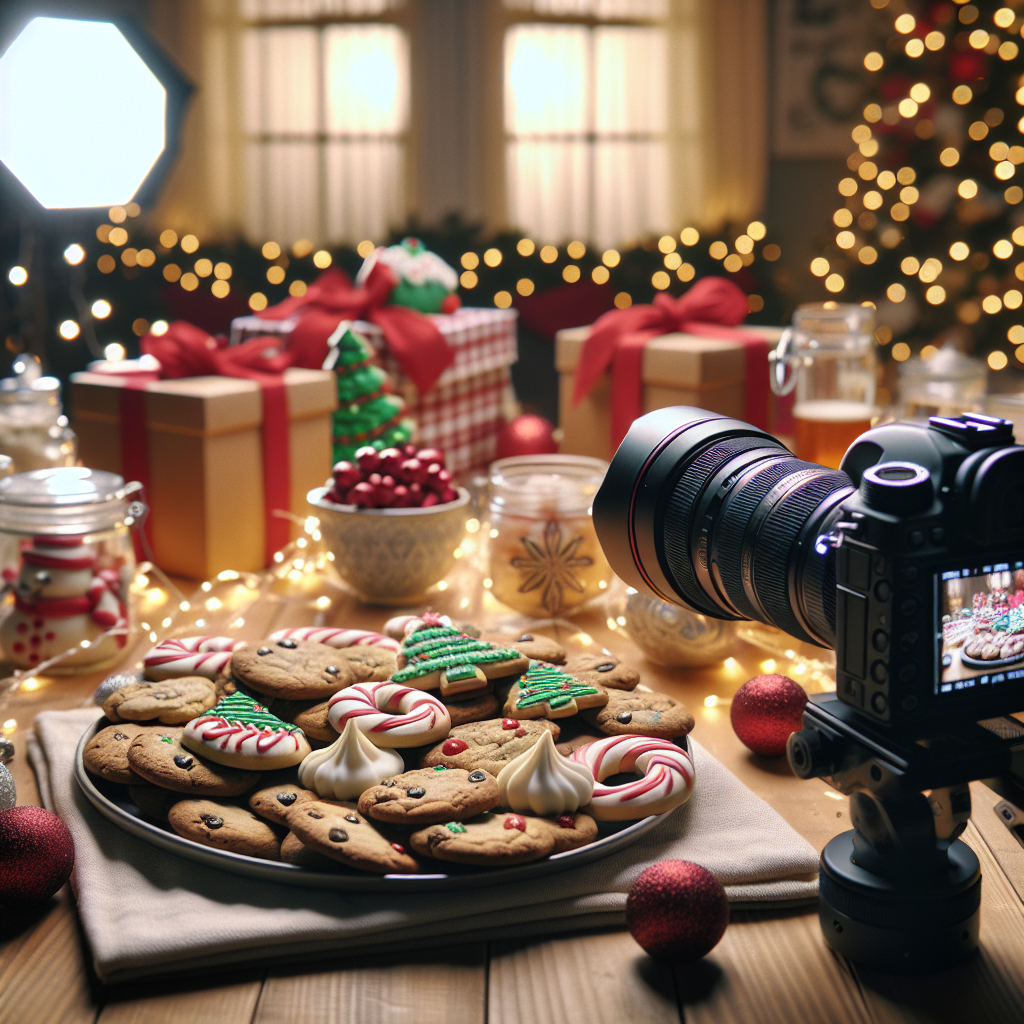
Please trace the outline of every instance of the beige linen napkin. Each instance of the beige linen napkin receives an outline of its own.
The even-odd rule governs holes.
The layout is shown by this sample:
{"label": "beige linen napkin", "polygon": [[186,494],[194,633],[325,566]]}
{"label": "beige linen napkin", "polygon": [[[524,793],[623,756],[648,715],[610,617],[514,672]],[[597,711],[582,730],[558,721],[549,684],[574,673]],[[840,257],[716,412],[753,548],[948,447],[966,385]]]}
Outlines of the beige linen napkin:
{"label": "beige linen napkin", "polygon": [[46,805],[63,817],[75,840],[76,862],[72,883],[99,978],[108,983],[146,976],[212,969],[245,962],[315,959],[348,951],[360,953],[622,925],[627,891],[641,871],[658,860],[681,859],[698,862],[715,873],[733,902],[745,907],[789,905],[815,899],[817,891],[817,856],[812,846],[699,745],[693,742],[696,777],[694,796],[627,849],[596,862],[528,882],[437,893],[364,896],[279,885],[219,871],[160,850],[128,834],[99,814],[85,798],[73,777],[74,752],[82,732],[99,716],[96,708],[39,713],[29,751]]}

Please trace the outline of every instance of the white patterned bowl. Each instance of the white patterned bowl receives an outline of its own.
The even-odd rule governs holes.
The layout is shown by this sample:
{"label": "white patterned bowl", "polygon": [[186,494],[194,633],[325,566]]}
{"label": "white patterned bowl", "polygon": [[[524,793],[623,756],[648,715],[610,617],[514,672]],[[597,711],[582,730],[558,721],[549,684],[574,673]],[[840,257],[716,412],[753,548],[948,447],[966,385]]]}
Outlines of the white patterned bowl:
{"label": "white patterned bowl", "polygon": [[328,550],[333,553],[335,567],[344,580],[352,586],[365,603],[397,606],[417,603],[427,589],[444,578],[456,563],[455,551],[461,542],[469,514],[470,493],[460,486],[457,500],[425,508],[363,509],[326,500],[328,488],[316,488],[308,493],[307,500],[315,509]]}

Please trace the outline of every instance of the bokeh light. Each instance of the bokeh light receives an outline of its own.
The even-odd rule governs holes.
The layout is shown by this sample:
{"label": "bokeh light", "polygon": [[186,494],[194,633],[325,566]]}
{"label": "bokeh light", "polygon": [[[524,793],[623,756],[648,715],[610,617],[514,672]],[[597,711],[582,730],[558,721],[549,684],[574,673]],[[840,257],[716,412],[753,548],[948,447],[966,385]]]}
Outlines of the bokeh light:
{"label": "bokeh light", "polygon": [[105,319],[110,316],[112,309],[111,305],[106,299],[98,299],[91,304],[91,312],[94,318],[99,319]]}
{"label": "bokeh light", "polygon": [[59,327],[59,334],[65,340],[70,341],[76,339],[80,334],[80,326],[76,321],[68,319],[62,322]]}
{"label": "bokeh light", "polygon": [[126,355],[126,351],[124,346],[117,342],[108,343],[104,348],[104,357],[110,361],[120,361],[124,359]]}

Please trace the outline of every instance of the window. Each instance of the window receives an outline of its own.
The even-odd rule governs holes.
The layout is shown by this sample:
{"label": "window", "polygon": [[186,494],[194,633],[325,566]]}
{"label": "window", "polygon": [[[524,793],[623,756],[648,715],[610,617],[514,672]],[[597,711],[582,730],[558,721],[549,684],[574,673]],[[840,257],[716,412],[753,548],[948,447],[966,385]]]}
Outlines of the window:
{"label": "window", "polygon": [[276,239],[286,243],[305,238],[320,244],[349,243],[386,236],[390,228],[405,222],[405,171],[409,102],[409,46],[404,28],[381,17],[400,5],[393,0],[244,0],[241,61],[246,191],[244,231],[251,240]]}
{"label": "window", "polygon": [[678,150],[680,114],[672,109],[673,98],[692,111],[697,108],[695,62],[678,61],[670,74],[667,0],[505,0],[506,8],[559,19],[516,24],[506,30],[504,47],[507,211],[510,223],[536,237],[554,241],[583,238],[601,247],[618,245],[652,233],[661,233],[678,219],[670,163]]}

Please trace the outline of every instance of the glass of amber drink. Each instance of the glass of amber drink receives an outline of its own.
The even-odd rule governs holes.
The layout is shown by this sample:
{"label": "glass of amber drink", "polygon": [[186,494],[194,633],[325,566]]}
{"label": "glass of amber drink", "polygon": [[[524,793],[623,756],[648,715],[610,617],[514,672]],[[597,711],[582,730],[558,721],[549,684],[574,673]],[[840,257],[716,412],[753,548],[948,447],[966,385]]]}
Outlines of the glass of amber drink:
{"label": "glass of amber drink", "polygon": [[875,415],[876,357],[873,308],[858,305],[825,302],[803,305],[794,313],[792,326],[785,331],[770,359],[772,363],[771,386],[776,395],[785,395],[794,391],[795,454],[801,459],[836,468],[851,443],[869,428]]}

